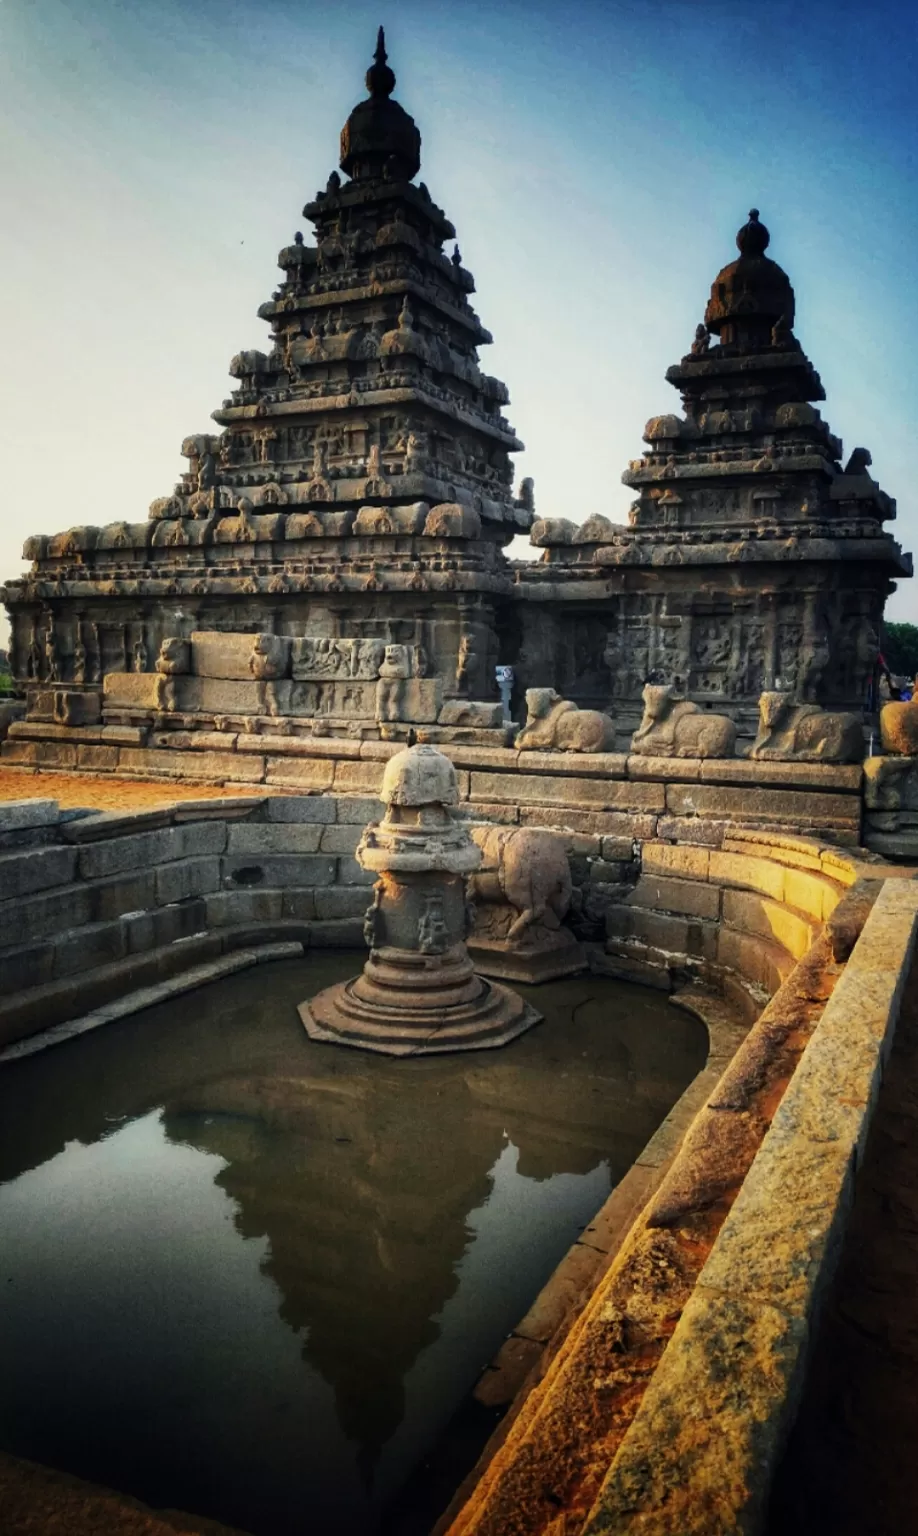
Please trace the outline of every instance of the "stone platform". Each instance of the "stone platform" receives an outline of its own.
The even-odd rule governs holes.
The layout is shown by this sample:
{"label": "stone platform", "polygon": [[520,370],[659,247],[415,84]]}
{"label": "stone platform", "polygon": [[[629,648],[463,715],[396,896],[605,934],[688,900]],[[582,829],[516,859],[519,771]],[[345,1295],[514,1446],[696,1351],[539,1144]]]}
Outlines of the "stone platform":
{"label": "stone platform", "polygon": [[537,1011],[508,989],[474,974],[469,955],[445,955],[440,966],[432,967],[430,957],[418,955],[407,961],[403,951],[375,950],[362,977],[332,987],[299,1008],[302,1021],[311,1038],[396,1056],[412,1056],[495,1048],[508,1043],[540,1020]]}

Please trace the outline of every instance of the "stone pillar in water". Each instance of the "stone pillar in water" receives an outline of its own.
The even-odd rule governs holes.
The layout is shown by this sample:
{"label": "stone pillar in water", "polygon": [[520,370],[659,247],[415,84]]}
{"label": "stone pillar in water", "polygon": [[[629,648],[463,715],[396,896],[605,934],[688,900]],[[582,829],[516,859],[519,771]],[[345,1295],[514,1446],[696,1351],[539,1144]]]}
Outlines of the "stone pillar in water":
{"label": "stone pillar in water", "polygon": [[481,864],[481,854],[464,825],[450,814],[458,799],[456,772],[448,758],[431,746],[419,745],[396,754],[387,764],[380,796],[387,808],[383,821],[367,828],[355,854],[360,865],[379,874],[364,928],[371,953],[359,978],[332,986],[299,1007],[300,1016],[311,1037],[394,1055],[411,1055],[500,1046],[538,1022],[541,1016],[510,989],[476,976],[466,946],[468,927],[465,880]]}

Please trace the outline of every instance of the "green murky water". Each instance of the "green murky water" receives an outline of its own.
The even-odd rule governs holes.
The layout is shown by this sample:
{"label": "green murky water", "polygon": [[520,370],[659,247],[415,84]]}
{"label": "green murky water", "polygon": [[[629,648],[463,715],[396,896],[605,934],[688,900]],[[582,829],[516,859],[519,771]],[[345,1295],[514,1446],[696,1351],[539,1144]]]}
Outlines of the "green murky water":
{"label": "green murky water", "polygon": [[316,954],[247,972],[0,1070],[0,1446],[165,1506],[201,1513],[266,1536],[368,1536],[385,1528],[393,1499],[410,1507],[413,1476],[496,1349],[701,1065],[707,1041],[702,1026],[652,992],[592,976],[521,990],[547,1015],[543,1024],[501,1051],[395,1062],[308,1040],[294,1004],[360,968],[357,955]]}

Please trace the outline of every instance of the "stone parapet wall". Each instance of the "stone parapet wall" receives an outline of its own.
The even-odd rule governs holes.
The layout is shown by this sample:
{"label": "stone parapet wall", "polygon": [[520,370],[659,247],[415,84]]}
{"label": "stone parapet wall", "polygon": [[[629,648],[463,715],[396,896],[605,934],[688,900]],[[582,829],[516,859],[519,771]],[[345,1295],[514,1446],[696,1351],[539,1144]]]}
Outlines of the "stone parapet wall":
{"label": "stone parapet wall", "polygon": [[[857,846],[862,830],[862,767],[813,763],[643,757],[621,753],[544,752],[437,742],[458,768],[460,800],[484,819],[638,838],[720,839],[728,825],[763,827],[812,834],[842,845]],[[141,730],[127,726],[68,727],[16,721],[0,750],[0,763],[19,768],[115,774],[126,777],[220,784],[228,788],[257,786],[307,794],[372,795],[379,791],[385,763],[404,743],[290,736],[268,732],[171,731],[153,734],[146,746]],[[427,739],[422,726],[416,738]]]}
{"label": "stone parapet wall", "polygon": [[[230,947],[283,940],[363,946],[362,923],[372,879],[353,855],[363,827],[382,813],[374,794],[384,762],[359,757],[305,759],[320,778],[331,777],[350,793],[242,795],[119,815],[59,811],[53,800],[0,806],[0,1045],[59,1024],[133,987],[147,985]],[[875,865],[811,840],[695,818],[667,818],[661,810],[621,809],[621,800],[660,795],[666,786],[651,780],[592,779],[580,760],[567,775],[458,769],[464,799],[458,812],[470,820],[545,828],[561,838],[571,865],[573,896],[570,922],[601,971],[670,990],[698,981],[721,990],[744,1017],[752,1019],[790,971],[850,883]],[[575,799],[579,786],[606,783],[615,810],[568,811],[561,806],[510,803],[513,788]],[[479,801],[469,797],[477,776],[485,780],[488,794],[509,797]],[[664,828],[669,837],[702,837],[715,846],[653,836]]]}
{"label": "stone parapet wall", "polygon": [[746,1019],[754,1019],[810,948],[847,889],[859,878],[876,878],[877,865],[869,855],[859,859],[808,839],[733,827],[716,848],[651,841],[642,846],[640,877],[623,900],[609,903],[605,913],[607,937],[603,967],[621,977],[670,990],[692,979],[718,987]]}
{"label": "stone parapet wall", "polygon": [[[918,889],[910,879],[858,887],[858,870],[839,861],[840,884],[856,884],[834,907],[831,920],[783,982],[701,1107],[662,1181],[655,1187],[556,1351],[544,1376],[517,1405],[509,1431],[498,1439],[463,1504],[456,1500],[436,1530],[455,1536],[542,1536],[563,1527],[567,1536],[640,1531],[646,1536],[752,1536],[763,1529],[768,1492],[805,1372],[807,1347],[841,1243],[853,1189],[913,953],[918,919]],[[822,857],[796,841],[784,851]]]}

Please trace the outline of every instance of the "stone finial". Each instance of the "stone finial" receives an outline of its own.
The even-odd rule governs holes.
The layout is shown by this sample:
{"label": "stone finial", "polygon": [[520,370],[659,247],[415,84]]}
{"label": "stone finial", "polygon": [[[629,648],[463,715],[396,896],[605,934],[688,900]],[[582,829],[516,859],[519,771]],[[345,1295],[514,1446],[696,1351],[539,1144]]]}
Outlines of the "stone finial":
{"label": "stone finial", "polygon": [[384,27],[379,25],[373,65],[368,69],[365,79],[367,90],[372,98],[388,98],[395,88],[396,78],[392,69],[388,66],[385,42]]}
{"label": "stone finial", "polygon": [[414,121],[391,96],[397,79],[387,62],[384,29],[379,27],[374,62],[366,73],[367,99],[355,106],[341,132],[341,169],[354,179],[398,178],[413,179],[420,167],[421,138]]}
{"label": "stone finial", "polygon": [[418,745],[404,750],[389,759],[385,769],[380,797],[384,804],[408,807],[418,807],[436,804],[447,806],[457,805],[459,798],[456,770],[448,758],[431,745]]}
{"label": "stone finial", "polygon": [[766,226],[760,222],[759,210],[754,208],[749,211],[749,222],[740,228],[736,236],[736,243],[742,257],[758,257],[763,256],[770,242],[770,234]]}

